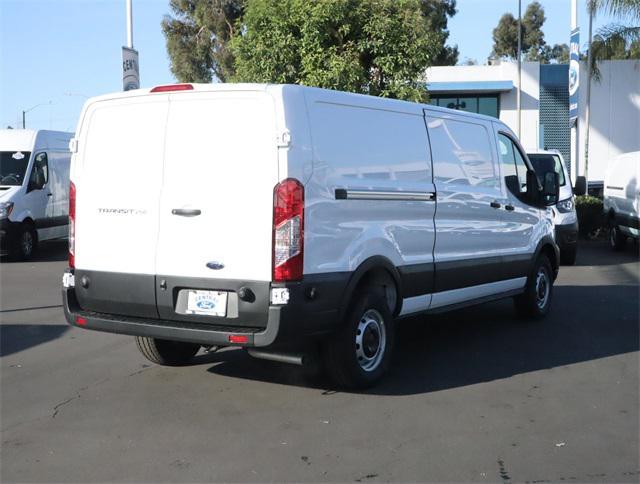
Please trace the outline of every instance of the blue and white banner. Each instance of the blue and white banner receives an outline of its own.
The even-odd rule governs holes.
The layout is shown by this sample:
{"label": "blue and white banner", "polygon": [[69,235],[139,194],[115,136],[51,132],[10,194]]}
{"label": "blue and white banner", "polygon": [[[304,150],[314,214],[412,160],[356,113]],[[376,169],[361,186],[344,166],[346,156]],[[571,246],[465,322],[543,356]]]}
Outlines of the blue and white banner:
{"label": "blue and white banner", "polygon": [[123,69],[123,90],[126,91],[135,89],[139,89],[140,85],[139,70],[138,57],[138,53],[136,50],[122,46],[122,55],[123,61],[122,65]]}
{"label": "blue and white banner", "polygon": [[578,117],[579,81],[579,59],[580,55],[579,46],[579,29],[577,28],[571,32],[570,43],[569,81],[569,111],[570,125],[573,125]]}

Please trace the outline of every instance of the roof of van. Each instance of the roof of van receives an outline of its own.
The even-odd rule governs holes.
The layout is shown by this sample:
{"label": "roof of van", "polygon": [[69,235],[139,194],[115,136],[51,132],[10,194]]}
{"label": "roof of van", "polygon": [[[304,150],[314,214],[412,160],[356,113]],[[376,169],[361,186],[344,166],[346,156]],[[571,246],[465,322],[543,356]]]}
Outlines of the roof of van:
{"label": "roof of van", "polygon": [[38,147],[58,150],[67,151],[69,140],[73,137],[73,133],[57,131],[47,130],[19,129],[0,129],[0,151],[32,151],[37,140]]}
{"label": "roof of van", "polygon": [[[455,114],[499,123],[505,125],[502,121],[496,118],[480,114],[462,111],[431,105],[367,95],[292,84],[263,84],[241,83],[213,83],[209,84],[199,83],[189,83],[194,89],[162,92],[157,94],[184,94],[192,92],[239,91],[258,91],[299,90],[310,93],[315,93],[314,97],[323,96],[332,100],[352,103],[393,110],[420,112],[424,109],[429,109],[430,111]],[[87,104],[99,101],[151,95],[154,88],[145,88],[123,92],[118,92],[94,97],[88,100]],[[170,86],[160,86],[164,88]]]}
{"label": "roof of van", "polygon": [[564,159],[561,152],[559,150],[555,149],[541,149],[537,148],[535,149],[530,149],[532,150],[527,149],[526,151],[528,155],[544,154],[553,155],[559,156],[564,163]]}

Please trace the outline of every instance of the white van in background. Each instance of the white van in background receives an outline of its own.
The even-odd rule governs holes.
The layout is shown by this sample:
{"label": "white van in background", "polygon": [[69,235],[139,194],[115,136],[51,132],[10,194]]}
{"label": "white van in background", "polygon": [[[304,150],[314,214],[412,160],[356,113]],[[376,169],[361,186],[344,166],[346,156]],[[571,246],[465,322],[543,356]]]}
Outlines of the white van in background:
{"label": "white van in background", "polygon": [[68,205],[70,153],[68,145],[73,133],[43,130],[15,129],[2,129],[0,133],[0,244],[3,255],[8,254],[19,259],[30,259],[39,242],[68,237]]}
{"label": "white van in background", "polygon": [[611,247],[615,250],[623,250],[628,237],[636,239],[640,238],[640,151],[636,151],[622,154],[611,160],[608,165],[605,178],[604,195],[604,212],[610,229],[609,238]]}
{"label": "white van in background", "polygon": [[586,179],[582,176],[577,177],[576,186],[572,188],[569,173],[561,153],[557,150],[537,150],[528,152],[528,156],[538,177],[542,180],[546,172],[554,172],[558,174],[560,187],[558,202],[552,206],[556,241],[560,249],[561,263],[574,266],[577,256],[579,225],[575,205],[575,197],[586,194]]}
{"label": "white van in background", "polygon": [[186,365],[202,347],[235,346],[247,348],[251,356],[306,365],[318,355],[331,376],[342,386],[360,388],[375,384],[389,368],[394,344],[396,319],[513,296],[518,312],[528,317],[543,318],[550,308],[559,259],[549,206],[558,200],[558,174],[546,174],[543,189],[512,130],[495,118],[408,102],[292,85],[178,84],[103,96],[86,101],[72,148],[70,211],[70,267],[63,277],[63,305],[68,324],[88,329],[134,335],[142,355],[157,364]]}

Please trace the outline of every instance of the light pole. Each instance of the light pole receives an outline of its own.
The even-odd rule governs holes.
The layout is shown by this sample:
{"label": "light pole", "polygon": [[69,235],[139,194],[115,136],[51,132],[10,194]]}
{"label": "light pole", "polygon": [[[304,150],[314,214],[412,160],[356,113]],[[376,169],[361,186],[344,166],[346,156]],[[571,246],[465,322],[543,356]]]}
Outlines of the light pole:
{"label": "light pole", "polygon": [[133,50],[133,31],[132,8],[132,0],[126,0],[126,4],[127,38],[127,47]]}
{"label": "light pole", "polygon": [[518,80],[517,99],[517,130],[518,138],[521,139],[521,85],[522,79],[521,70],[522,64],[521,60],[522,38],[522,33],[521,10],[522,4],[521,0],[518,0],[518,34],[517,57]]}
{"label": "light pole", "polygon": [[28,109],[24,110],[22,110],[22,128],[25,129],[26,127],[26,113],[30,112],[38,107],[45,105],[51,105],[52,101],[51,100],[46,103],[41,103],[34,106]]}
{"label": "light pole", "polygon": [[585,137],[584,160],[584,175],[587,181],[587,186],[589,181],[588,174],[589,152],[590,117],[591,84],[592,66],[592,27],[596,4],[595,5],[595,0],[591,0],[587,3],[589,16],[588,37],[587,70],[586,103],[585,110]]}

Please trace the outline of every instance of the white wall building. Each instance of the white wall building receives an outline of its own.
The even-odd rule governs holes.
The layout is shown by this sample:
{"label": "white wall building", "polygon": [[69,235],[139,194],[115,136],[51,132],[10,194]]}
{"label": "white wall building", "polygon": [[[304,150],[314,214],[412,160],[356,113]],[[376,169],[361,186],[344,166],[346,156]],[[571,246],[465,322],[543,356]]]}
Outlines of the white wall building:
{"label": "white wall building", "polygon": [[[608,160],[621,153],[640,150],[640,60],[600,61],[599,66],[601,77],[599,81],[592,80],[592,89],[589,152],[589,181],[592,186],[602,186]],[[581,64],[579,114],[579,153],[572,155],[568,114],[568,65],[542,65],[536,62],[524,62],[522,67],[521,120],[520,139],[526,149],[540,148],[559,149],[571,163],[572,176],[584,173],[586,89],[587,75],[585,62]],[[517,95],[517,63],[501,62],[495,65],[477,66],[446,66],[429,68],[426,73],[428,86],[433,104],[497,116],[518,134]]]}

